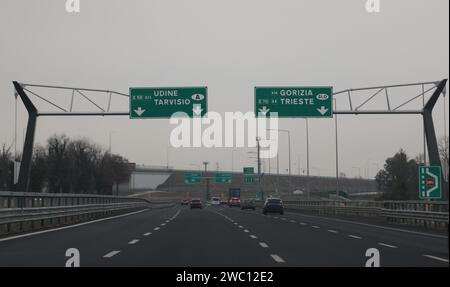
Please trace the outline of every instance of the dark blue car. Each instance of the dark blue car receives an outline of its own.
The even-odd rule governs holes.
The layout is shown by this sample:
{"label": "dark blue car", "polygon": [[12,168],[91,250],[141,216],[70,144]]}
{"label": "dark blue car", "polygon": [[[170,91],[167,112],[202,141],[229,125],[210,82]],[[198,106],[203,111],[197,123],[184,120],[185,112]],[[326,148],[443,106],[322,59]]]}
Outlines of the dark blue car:
{"label": "dark blue car", "polygon": [[278,213],[282,215],[284,214],[284,210],[283,203],[281,199],[273,198],[268,198],[265,202],[263,208],[263,214],[272,213]]}

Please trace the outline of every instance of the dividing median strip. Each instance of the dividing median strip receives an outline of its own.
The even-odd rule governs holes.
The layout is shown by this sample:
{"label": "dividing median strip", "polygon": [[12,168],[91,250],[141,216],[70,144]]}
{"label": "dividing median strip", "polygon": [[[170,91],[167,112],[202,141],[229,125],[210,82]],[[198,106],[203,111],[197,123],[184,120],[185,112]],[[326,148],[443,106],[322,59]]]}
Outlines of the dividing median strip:
{"label": "dividing median strip", "polygon": [[271,254],[273,255],[269,255],[278,263],[285,263],[285,261],[279,256],[275,254]]}
{"label": "dividing median strip", "polygon": [[422,255],[425,257],[439,261],[449,263],[449,260],[447,259],[442,258],[430,255]]}
{"label": "dividing median strip", "polygon": [[103,256],[105,258],[110,258],[120,253],[120,251],[113,251]]}

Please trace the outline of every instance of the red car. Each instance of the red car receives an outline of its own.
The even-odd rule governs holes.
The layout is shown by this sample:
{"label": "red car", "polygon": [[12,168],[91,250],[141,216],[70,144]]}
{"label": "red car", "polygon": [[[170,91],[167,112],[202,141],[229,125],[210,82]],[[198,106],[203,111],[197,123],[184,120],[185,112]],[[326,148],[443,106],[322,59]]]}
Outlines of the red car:
{"label": "red car", "polygon": [[228,207],[240,207],[240,198],[236,197],[232,197],[229,201],[228,205],[230,206]]}

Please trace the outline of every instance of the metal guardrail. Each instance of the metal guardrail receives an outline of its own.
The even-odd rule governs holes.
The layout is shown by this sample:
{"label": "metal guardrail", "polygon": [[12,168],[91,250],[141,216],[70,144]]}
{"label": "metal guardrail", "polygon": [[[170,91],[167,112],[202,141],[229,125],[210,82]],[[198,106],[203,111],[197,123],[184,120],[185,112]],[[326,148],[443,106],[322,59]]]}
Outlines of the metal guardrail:
{"label": "metal guardrail", "polygon": [[296,211],[314,213],[322,215],[335,216],[347,216],[366,217],[383,219],[390,222],[395,223],[433,227],[448,227],[449,219],[449,203],[440,201],[425,202],[423,201],[340,201],[328,200],[314,201],[307,200],[305,201],[284,201],[285,208],[289,210]]}
{"label": "metal guardrail", "polygon": [[145,199],[133,197],[123,197],[96,195],[72,194],[25,193],[19,192],[0,192],[0,234],[15,233],[53,226],[73,224],[79,222],[145,208],[152,208],[167,207],[173,205],[171,201],[151,202]]}

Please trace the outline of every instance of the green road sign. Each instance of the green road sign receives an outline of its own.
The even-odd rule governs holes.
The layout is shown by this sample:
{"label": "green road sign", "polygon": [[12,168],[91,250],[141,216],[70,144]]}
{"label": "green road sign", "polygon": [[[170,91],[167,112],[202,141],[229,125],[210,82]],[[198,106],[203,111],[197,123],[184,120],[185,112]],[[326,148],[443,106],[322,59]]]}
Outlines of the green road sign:
{"label": "green road sign", "polygon": [[174,113],[181,112],[185,112],[190,118],[195,116],[202,117],[207,113],[207,87],[186,87],[184,88],[130,88],[130,118],[133,119],[158,118],[170,118]]}
{"label": "green road sign", "polygon": [[266,117],[275,116],[271,113],[278,113],[277,117],[284,118],[288,118],[305,117],[303,118],[315,117],[320,118],[333,116],[333,87],[255,87],[255,115],[262,117]]}
{"label": "green road sign", "polygon": [[422,199],[441,199],[442,195],[441,167],[439,166],[419,166],[419,197]]}
{"label": "green road sign", "polygon": [[244,184],[253,184],[254,182],[254,168],[252,167],[244,167],[243,170],[243,175],[244,173],[243,180]]}
{"label": "green road sign", "polygon": [[200,183],[201,183],[202,179],[202,173],[185,173],[185,183],[191,184]]}
{"label": "green road sign", "polygon": [[215,178],[215,182],[218,183],[231,183],[232,181],[232,174],[230,173],[216,173]]}
{"label": "green road sign", "polygon": [[254,173],[254,168],[252,167],[244,167],[243,170],[244,175],[253,175]]}

